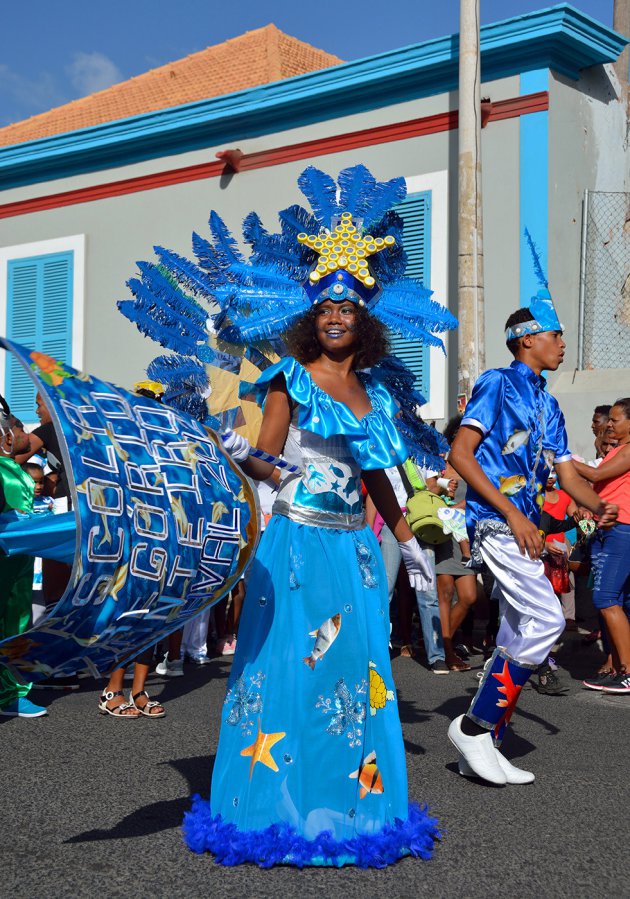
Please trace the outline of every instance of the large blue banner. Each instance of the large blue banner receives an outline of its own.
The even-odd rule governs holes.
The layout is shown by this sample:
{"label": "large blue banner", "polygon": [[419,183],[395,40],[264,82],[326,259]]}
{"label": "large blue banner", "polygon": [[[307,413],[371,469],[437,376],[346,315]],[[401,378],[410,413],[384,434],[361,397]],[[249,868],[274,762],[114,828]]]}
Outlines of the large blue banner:
{"label": "large blue banner", "polygon": [[0,345],[13,352],[28,369],[51,412],[60,442],[77,528],[74,563],[66,592],[53,610],[30,631],[0,643],[0,662],[8,666],[24,681],[87,670],[96,677],[124,663],[220,599],[239,580],[254,552],[259,529],[255,497],[248,480],[223,452],[215,434],[187,415],[66,366],[60,361],[0,338]]}

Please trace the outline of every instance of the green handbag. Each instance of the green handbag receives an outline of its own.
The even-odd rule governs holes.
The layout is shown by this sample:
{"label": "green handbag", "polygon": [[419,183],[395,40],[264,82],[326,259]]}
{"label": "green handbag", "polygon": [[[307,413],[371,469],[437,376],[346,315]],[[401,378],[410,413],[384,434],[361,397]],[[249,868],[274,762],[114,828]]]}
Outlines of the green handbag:
{"label": "green handbag", "polygon": [[419,476],[417,471],[408,467],[409,463],[407,461],[399,470],[409,494],[407,502],[407,510],[406,519],[413,534],[421,541],[433,545],[441,544],[451,539],[450,535],[444,533],[441,521],[437,513],[439,509],[447,507],[447,503],[439,496],[428,490],[425,483]]}

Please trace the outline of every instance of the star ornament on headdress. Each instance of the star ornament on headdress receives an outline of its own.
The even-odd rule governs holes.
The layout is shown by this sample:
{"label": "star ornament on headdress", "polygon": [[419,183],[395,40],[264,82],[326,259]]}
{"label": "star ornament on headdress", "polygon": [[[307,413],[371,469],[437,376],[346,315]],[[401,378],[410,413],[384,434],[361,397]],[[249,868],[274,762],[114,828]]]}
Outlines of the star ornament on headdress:
{"label": "star ornament on headdress", "polygon": [[275,772],[279,770],[277,765],[271,754],[271,750],[274,745],[286,736],[285,732],[269,733],[262,733],[259,718],[257,736],[255,742],[250,746],[243,749],[240,754],[245,757],[251,757],[249,780],[251,780],[255,764],[259,762]]}
{"label": "star ornament on headdress", "polygon": [[[376,238],[369,234],[363,234],[360,219],[355,224],[351,212],[343,212],[338,223],[330,231],[309,235],[303,232],[297,235],[298,242],[312,248],[319,256],[317,263],[309,274],[307,291],[313,300],[317,302],[318,296],[313,294],[313,287],[325,290],[330,280],[329,276],[345,271],[357,281],[359,290],[364,287],[368,296],[378,289],[376,281],[368,266],[368,257],[394,245],[396,239],[391,235]],[[344,275],[340,278],[332,279],[335,283],[332,290],[340,299],[344,299],[347,292]]]}

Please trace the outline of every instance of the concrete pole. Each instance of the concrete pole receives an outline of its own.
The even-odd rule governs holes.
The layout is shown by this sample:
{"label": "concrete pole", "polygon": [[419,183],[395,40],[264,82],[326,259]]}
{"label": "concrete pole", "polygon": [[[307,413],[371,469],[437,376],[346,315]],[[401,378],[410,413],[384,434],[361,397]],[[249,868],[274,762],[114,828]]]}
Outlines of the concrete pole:
{"label": "concrete pole", "polygon": [[485,367],[484,292],[483,285],[483,240],[481,190],[481,134],[480,89],[479,14],[479,0],[460,0],[459,77],[459,160],[458,183],[458,310],[459,324],[458,393],[460,398],[469,398],[473,385]]}
{"label": "concrete pole", "polygon": [[[630,0],[614,0],[613,15],[613,29],[619,33],[626,37],[630,37]],[[626,46],[614,64],[615,71],[625,94],[627,94],[628,88],[629,62],[629,45]]]}

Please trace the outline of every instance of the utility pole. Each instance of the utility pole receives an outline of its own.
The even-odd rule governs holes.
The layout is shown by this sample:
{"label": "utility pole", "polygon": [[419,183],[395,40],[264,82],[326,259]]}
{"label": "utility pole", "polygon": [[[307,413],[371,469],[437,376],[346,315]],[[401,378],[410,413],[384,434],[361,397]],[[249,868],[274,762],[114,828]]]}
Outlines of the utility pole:
{"label": "utility pole", "polygon": [[459,159],[458,182],[458,315],[459,319],[458,406],[469,399],[473,385],[485,367],[484,289],[483,284],[483,239],[481,189],[481,132],[480,87],[479,12],[479,0],[460,0],[459,71]]}
{"label": "utility pole", "polygon": [[[619,33],[627,37],[630,35],[630,0],[614,0],[613,13],[613,29]],[[621,85],[624,92],[624,99],[627,99],[629,67],[629,49],[627,45],[613,65]]]}

